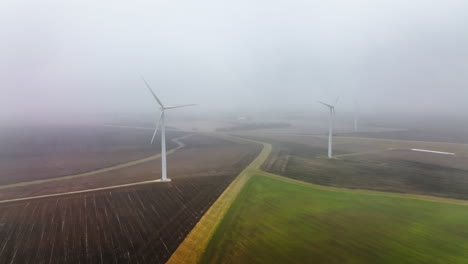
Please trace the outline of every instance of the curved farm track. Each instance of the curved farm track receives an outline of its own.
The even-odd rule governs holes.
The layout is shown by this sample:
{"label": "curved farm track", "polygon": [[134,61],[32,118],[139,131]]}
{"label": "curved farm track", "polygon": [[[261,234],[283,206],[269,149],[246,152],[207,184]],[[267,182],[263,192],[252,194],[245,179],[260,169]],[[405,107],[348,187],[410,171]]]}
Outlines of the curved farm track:
{"label": "curved farm track", "polygon": [[[57,177],[46,179],[30,181],[17,183],[6,185],[0,185],[0,190],[5,189],[34,185],[69,180],[101,174],[106,172],[110,172],[121,169],[158,159],[161,157],[161,154],[157,154],[148,157],[124,163],[120,164],[83,173],[76,174]],[[190,136],[190,134],[181,137],[172,139],[173,142],[177,144],[177,147],[167,151],[167,155],[170,155],[179,149],[180,149],[186,146],[181,140]],[[60,194],[54,194],[57,195],[65,195],[69,193],[62,193]],[[99,189],[97,189],[89,191],[95,191]],[[37,198],[43,198],[42,196]],[[0,201],[0,203],[3,202],[5,201]]]}

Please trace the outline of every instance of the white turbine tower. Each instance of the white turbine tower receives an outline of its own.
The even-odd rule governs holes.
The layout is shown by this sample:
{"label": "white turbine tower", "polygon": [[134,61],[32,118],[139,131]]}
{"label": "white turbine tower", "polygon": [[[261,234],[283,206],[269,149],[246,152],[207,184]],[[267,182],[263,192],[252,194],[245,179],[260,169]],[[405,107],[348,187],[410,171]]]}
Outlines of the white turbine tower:
{"label": "white turbine tower", "polygon": [[335,102],[335,105],[331,105],[320,101],[317,102],[321,104],[322,104],[329,108],[330,115],[329,130],[328,149],[328,158],[332,158],[332,141],[333,127],[333,123],[335,112],[335,107],[338,101],[339,97],[338,97]]}
{"label": "white turbine tower", "polygon": [[355,100],[355,105],[354,122],[354,132],[358,132],[358,128],[359,114],[359,109],[358,102],[359,101]]}
{"label": "white turbine tower", "polygon": [[159,126],[161,126],[161,150],[162,172],[162,178],[157,181],[167,182],[171,181],[171,180],[167,178],[166,154],[165,128],[165,110],[184,107],[189,106],[193,106],[196,104],[189,104],[173,106],[164,106],[146,81],[142,75],[141,77],[142,79],[156,101],[159,105],[160,106],[161,114],[159,119],[157,123],[151,140],[151,144],[153,144],[156,135],[158,130]]}

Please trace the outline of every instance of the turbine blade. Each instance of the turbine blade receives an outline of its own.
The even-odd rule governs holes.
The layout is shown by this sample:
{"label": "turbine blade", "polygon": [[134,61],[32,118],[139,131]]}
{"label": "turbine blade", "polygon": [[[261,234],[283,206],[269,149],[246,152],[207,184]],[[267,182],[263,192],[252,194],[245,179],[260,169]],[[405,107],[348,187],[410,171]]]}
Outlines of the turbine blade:
{"label": "turbine blade", "polygon": [[191,106],[195,106],[198,104],[185,104],[183,105],[170,106],[164,108],[166,109],[170,109],[179,108]]}
{"label": "turbine blade", "polygon": [[151,144],[153,144],[155,137],[157,133],[158,129],[159,128],[161,119],[163,115],[163,111],[162,110],[160,117],[157,122],[153,135],[151,140]]}
{"label": "turbine blade", "polygon": [[162,103],[151,88],[147,82],[141,74],[140,76],[144,82],[148,89],[150,91],[154,98],[163,109],[164,107]]}
{"label": "turbine blade", "polygon": [[326,106],[330,108],[334,108],[335,107],[331,105],[320,101],[317,101],[317,102]]}
{"label": "turbine blade", "polygon": [[336,106],[340,98],[340,96],[338,96],[335,101],[334,107],[335,106]]}

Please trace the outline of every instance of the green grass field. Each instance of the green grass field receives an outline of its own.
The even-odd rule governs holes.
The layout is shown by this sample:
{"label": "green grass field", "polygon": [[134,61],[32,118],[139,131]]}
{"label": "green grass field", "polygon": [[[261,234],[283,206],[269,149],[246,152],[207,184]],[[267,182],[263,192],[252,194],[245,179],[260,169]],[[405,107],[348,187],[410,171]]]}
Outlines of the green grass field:
{"label": "green grass field", "polygon": [[[444,143],[389,141],[390,140],[344,138],[336,137],[334,159],[329,159],[324,156],[327,152],[326,139],[321,137],[305,136],[299,137],[272,136],[263,139],[273,145],[273,151],[261,169],[265,171],[301,181],[328,186],[363,189],[402,193],[427,195],[468,200],[468,145],[457,145]],[[446,149],[456,152],[456,156],[422,153],[405,150],[394,150],[400,148],[407,148]]]}
{"label": "green grass field", "polygon": [[400,263],[441,263],[445,264],[468,263],[468,206],[428,201],[355,191],[333,191],[258,174],[250,179],[241,191],[216,230],[202,258],[201,263]]}

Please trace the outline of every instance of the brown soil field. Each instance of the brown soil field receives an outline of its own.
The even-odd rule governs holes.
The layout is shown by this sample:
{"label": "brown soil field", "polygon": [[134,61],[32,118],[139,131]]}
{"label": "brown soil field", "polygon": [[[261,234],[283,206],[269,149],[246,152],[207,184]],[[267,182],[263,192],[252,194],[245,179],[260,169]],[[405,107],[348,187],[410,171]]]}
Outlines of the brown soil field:
{"label": "brown soil field", "polygon": [[[157,154],[161,151],[159,142],[152,145],[148,144],[152,134],[152,130],[108,127],[52,127],[0,127],[0,185],[50,178],[86,172],[101,168],[115,165]],[[184,135],[180,132],[169,132],[168,137],[168,149],[177,146],[170,139]]]}
{"label": "brown soil field", "polygon": [[167,184],[155,183],[137,187],[94,192],[85,194],[63,196],[59,198],[46,198],[23,202],[0,204],[0,263],[164,263],[204,213],[236,175],[232,174],[198,178],[177,179]]}
{"label": "brown soil field", "polygon": [[[259,153],[261,146],[249,143],[238,143],[206,135],[197,134],[183,139],[185,147],[168,156],[168,175],[174,180],[169,183],[151,183],[129,187],[13,202],[0,203],[0,263],[164,263],[176,249],[204,213],[230,183]],[[25,187],[1,190],[4,198],[28,195],[34,195],[81,189],[88,187],[92,188],[160,178],[160,159],[110,172],[82,178]]]}
{"label": "brown soil field", "polygon": [[[326,112],[321,116],[312,116],[308,118],[300,118],[288,117],[265,119],[260,119],[261,122],[274,123],[287,123],[289,126],[266,128],[259,128],[249,132],[249,133],[268,134],[291,134],[314,135],[324,135],[328,130],[329,123],[328,114]],[[349,133],[353,131],[353,118],[349,119],[344,117],[337,117],[334,124],[334,133]],[[369,124],[361,122],[360,127],[361,131],[371,132],[398,131],[403,129],[396,127],[380,126],[377,124]]]}
{"label": "brown soil field", "polygon": [[[379,152],[384,151],[390,148],[407,149],[414,148],[435,150],[455,153],[458,158],[468,158],[468,144],[437,142],[414,141],[368,138],[334,136],[333,138],[334,154],[360,153],[367,152]],[[250,138],[262,139],[277,144],[297,145],[294,147],[299,149],[302,145],[307,150],[317,154],[313,156],[326,156],[328,137],[324,136],[310,135],[284,134],[265,134],[243,133],[239,136]]]}
{"label": "brown soil field", "polygon": [[390,118],[375,117],[369,120],[371,125],[375,126],[378,124],[382,126],[396,127],[403,128],[401,131],[369,131],[363,130],[359,133],[355,133],[343,134],[343,136],[350,136],[376,138],[401,140],[420,141],[443,142],[468,144],[468,115],[438,115],[416,116],[408,115],[404,117],[388,117]]}
{"label": "brown soil field", "polygon": [[[247,143],[236,143],[215,137],[198,134],[195,134],[180,140],[186,145],[167,157],[168,173],[168,177],[172,179],[192,177],[200,177],[236,173],[246,166],[250,160],[254,159],[259,152],[261,147],[258,145]],[[0,200],[35,196],[97,188],[160,179],[161,177],[161,160],[157,159],[129,167],[79,178],[4,189],[0,189]]]}
{"label": "brown soil field", "polygon": [[211,132],[215,132],[217,128],[230,127],[232,126],[229,122],[221,120],[208,120],[204,119],[202,120],[188,120],[180,121],[168,120],[167,125],[174,128],[179,130],[190,131]]}
{"label": "brown soil field", "polygon": [[413,129],[398,131],[387,131],[371,132],[349,133],[339,134],[343,136],[354,137],[362,137],[384,139],[404,140],[415,141],[421,141],[444,142],[455,143],[468,144],[468,137],[467,128],[464,129],[457,126],[444,130],[431,130]]}
{"label": "brown soil field", "polygon": [[[274,149],[269,158],[263,167],[264,170],[295,179],[322,185],[396,192],[400,192],[431,195],[461,199],[468,199],[468,145],[444,143],[403,141],[344,137],[334,137],[334,159],[326,159],[327,145],[327,138],[323,137],[283,135],[279,136],[266,135],[261,138],[257,136],[255,138],[274,144]],[[410,151],[409,148],[418,148],[443,151],[454,152],[456,156],[443,155]]]}

